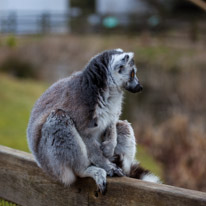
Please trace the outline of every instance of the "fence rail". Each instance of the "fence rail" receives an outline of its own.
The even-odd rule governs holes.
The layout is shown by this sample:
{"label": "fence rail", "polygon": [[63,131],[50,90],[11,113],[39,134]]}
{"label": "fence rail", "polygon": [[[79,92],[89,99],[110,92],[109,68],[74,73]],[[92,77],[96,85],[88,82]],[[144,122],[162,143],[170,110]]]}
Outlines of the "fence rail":
{"label": "fence rail", "polygon": [[49,206],[84,205],[94,205],[99,206],[104,205],[133,206],[131,205],[146,206],[206,206],[206,193],[160,184],[149,183],[142,181],[124,177],[122,178],[108,178],[108,191],[104,196],[96,192],[96,187],[94,182],[91,178],[80,179],[73,185],[70,187],[66,187],[46,176],[36,164],[31,154],[9,148],[8,147],[0,146],[0,198],[10,201],[23,206]]}
{"label": "fence rail", "polygon": [[69,24],[69,20],[70,18],[68,13],[42,13],[34,12],[30,14],[30,13],[23,12],[19,13],[15,12],[2,12],[0,9],[0,32],[3,33],[27,34],[51,33],[65,33],[69,32],[70,29]]}

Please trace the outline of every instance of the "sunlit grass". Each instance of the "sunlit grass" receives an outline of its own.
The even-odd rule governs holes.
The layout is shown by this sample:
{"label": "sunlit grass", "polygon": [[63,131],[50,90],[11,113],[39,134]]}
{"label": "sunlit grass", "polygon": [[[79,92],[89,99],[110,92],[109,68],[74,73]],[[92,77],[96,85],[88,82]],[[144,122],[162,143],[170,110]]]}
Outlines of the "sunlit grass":
{"label": "sunlit grass", "polygon": [[19,206],[17,204],[10,202],[6,200],[0,198],[0,206]]}
{"label": "sunlit grass", "polygon": [[140,163],[142,167],[151,171],[156,175],[160,177],[163,177],[162,170],[162,166],[150,155],[148,153],[144,148],[143,146],[138,145],[137,149],[136,158]]}

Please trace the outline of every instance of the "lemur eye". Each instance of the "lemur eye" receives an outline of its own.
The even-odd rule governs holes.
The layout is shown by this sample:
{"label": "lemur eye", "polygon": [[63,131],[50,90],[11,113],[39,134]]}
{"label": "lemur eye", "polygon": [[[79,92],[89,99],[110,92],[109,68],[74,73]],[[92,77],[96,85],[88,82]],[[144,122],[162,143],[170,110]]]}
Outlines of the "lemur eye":
{"label": "lemur eye", "polygon": [[131,73],[131,78],[133,79],[135,77],[135,73],[133,69]]}

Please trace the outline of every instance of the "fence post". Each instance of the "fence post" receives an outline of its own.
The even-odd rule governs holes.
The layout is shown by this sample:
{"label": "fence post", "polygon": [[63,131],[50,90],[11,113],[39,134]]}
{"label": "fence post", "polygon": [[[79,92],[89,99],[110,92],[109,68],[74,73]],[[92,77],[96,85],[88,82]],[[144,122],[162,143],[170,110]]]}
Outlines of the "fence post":
{"label": "fence post", "polygon": [[51,28],[51,21],[50,23],[51,18],[50,13],[43,13],[41,16],[41,24],[40,22],[41,28],[41,33],[45,34],[43,33],[49,33]]}

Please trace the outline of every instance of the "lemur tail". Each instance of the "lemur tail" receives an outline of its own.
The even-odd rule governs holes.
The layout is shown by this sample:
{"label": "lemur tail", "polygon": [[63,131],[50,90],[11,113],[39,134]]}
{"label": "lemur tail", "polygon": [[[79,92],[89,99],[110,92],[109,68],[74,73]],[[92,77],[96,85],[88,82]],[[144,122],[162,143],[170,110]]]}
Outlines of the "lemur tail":
{"label": "lemur tail", "polygon": [[145,181],[157,183],[161,183],[160,178],[155,175],[148,170],[147,170],[142,167],[141,166],[138,162],[136,162],[131,165],[131,167],[130,172],[128,176],[132,178],[144,180],[142,181]]}
{"label": "lemur tail", "polygon": [[[130,169],[130,171],[126,173],[126,176],[133,178],[138,179],[149,182],[157,183],[161,183],[161,182],[160,178],[152,173],[148,170],[143,168],[137,161],[133,161],[131,164]],[[122,168],[124,172],[125,172],[123,168],[123,162],[120,157],[121,156],[116,156],[113,161],[118,167]]]}

